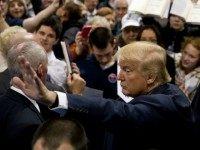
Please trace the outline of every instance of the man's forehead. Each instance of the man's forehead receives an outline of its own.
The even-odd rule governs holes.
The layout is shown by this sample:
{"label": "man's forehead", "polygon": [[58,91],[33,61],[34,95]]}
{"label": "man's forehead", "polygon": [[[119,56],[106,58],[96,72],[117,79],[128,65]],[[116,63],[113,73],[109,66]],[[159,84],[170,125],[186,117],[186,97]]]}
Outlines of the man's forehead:
{"label": "man's forehead", "polygon": [[119,58],[119,65],[121,66],[134,67],[138,66],[139,63],[138,60],[134,59],[123,59]]}

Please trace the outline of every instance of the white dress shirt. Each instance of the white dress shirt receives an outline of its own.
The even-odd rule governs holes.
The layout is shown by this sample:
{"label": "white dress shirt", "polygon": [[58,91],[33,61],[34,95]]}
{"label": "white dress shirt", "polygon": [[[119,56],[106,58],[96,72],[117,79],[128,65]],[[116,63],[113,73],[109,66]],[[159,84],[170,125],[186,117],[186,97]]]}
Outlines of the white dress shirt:
{"label": "white dress shirt", "polygon": [[48,64],[47,69],[48,67],[48,71],[47,73],[50,77],[51,82],[57,85],[64,87],[65,83],[66,83],[67,75],[67,67],[65,62],[60,60],[56,58],[53,51],[47,53],[48,60]]}
{"label": "white dress shirt", "polygon": [[[68,102],[66,94],[62,92],[56,91],[55,92],[57,93],[58,99],[58,106],[54,108],[50,109],[57,112],[62,113],[61,115],[64,115],[68,107]],[[20,94],[24,96],[29,100],[30,100],[30,102],[34,105],[36,109],[40,112],[40,110],[39,106],[36,101],[27,96],[26,96],[24,92],[18,88],[13,86],[11,86],[11,89]],[[63,110],[62,112],[59,110]]]}

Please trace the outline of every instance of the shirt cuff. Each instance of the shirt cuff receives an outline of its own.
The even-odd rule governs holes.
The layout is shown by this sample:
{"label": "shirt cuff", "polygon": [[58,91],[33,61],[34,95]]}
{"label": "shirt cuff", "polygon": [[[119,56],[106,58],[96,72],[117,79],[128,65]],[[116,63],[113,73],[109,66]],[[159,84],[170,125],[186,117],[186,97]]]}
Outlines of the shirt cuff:
{"label": "shirt cuff", "polygon": [[61,92],[57,91],[53,91],[57,93],[58,99],[58,107],[65,109],[68,109],[68,101],[66,93]]}

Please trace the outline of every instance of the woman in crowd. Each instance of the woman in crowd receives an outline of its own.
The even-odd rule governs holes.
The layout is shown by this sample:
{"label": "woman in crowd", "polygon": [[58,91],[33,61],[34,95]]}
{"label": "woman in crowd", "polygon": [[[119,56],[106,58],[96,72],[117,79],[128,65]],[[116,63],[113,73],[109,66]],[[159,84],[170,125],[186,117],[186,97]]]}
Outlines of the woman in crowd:
{"label": "woman in crowd", "polygon": [[183,44],[182,51],[180,55],[177,54],[175,58],[176,62],[176,83],[183,92],[192,100],[193,97],[198,85],[200,81],[200,38],[198,37],[188,37]]}

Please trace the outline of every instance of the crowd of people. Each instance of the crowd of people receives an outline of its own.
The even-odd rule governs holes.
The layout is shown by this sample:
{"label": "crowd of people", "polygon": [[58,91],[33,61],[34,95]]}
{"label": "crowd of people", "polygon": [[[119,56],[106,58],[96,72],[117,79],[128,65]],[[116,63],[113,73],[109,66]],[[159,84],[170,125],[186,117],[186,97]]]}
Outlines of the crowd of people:
{"label": "crowd of people", "polygon": [[[59,150],[130,150],[135,149],[139,150],[188,149],[194,149],[199,146],[197,141],[200,133],[199,93],[200,85],[200,24],[189,23],[182,17],[169,11],[168,18],[142,14],[138,12],[130,11],[129,6],[134,5],[132,0],[0,0],[0,146],[8,149]],[[65,43],[71,65],[69,65],[63,53],[61,42]],[[122,94],[132,99],[128,102],[117,92],[120,85]],[[191,0],[194,5],[200,5],[199,0]],[[71,66],[72,72],[71,74],[68,66]],[[171,6],[174,0],[170,0]]]}

